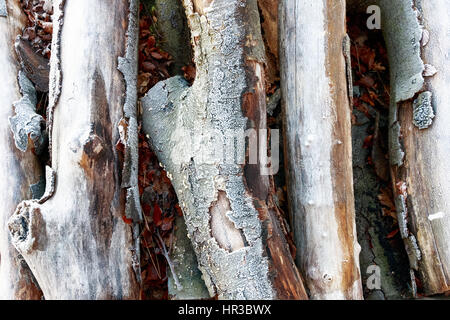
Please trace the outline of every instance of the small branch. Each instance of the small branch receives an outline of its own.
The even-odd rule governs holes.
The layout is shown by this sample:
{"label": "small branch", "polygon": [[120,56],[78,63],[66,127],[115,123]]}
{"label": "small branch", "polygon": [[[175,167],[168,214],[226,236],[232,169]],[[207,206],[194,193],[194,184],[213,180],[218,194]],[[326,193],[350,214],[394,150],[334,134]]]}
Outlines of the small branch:
{"label": "small branch", "polygon": [[157,231],[156,234],[162,248],[164,257],[165,257],[168,263],[175,282],[178,289],[178,290],[182,290],[184,288],[183,287],[180,283],[176,273],[175,270],[172,260],[171,260],[168,252],[164,242],[159,233],[159,231]]}

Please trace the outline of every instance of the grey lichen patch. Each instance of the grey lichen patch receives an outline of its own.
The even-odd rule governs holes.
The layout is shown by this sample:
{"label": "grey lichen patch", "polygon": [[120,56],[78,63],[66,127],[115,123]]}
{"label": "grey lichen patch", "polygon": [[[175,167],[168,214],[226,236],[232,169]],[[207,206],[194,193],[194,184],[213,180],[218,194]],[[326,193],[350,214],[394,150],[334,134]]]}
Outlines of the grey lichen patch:
{"label": "grey lichen patch", "polygon": [[421,252],[417,243],[415,236],[411,234],[406,240],[405,238],[405,247],[408,257],[409,257],[410,267],[415,270],[418,270],[419,266],[419,262],[421,259]]}
{"label": "grey lichen patch", "polygon": [[401,194],[396,198],[395,202],[400,233],[405,245],[406,252],[408,256],[410,267],[415,270],[418,270],[418,263],[421,259],[421,253],[416,240],[415,236],[409,231],[407,218],[407,214],[406,193],[405,195]]}
{"label": "grey lichen patch", "polygon": [[142,222],[143,218],[142,208],[140,203],[139,190],[137,185],[132,187],[127,188],[125,214],[128,219],[132,219],[135,222]]}
{"label": "grey lichen patch", "polygon": [[121,141],[125,148],[125,156],[122,174],[122,188],[126,188],[126,217],[136,222],[141,222],[143,217],[139,198],[138,185],[138,163],[139,159],[138,146],[137,100],[137,60],[138,52],[137,48],[138,44],[138,10],[139,0],[129,0],[129,9],[127,35],[126,50],[125,57],[118,57],[118,69],[124,76],[126,90],[125,93],[125,101],[123,109],[124,117],[119,124],[119,130],[121,137]]}
{"label": "grey lichen patch", "polygon": [[[273,299],[275,295],[269,277],[269,266],[261,237],[262,227],[256,210],[244,184],[242,166],[237,164],[224,164],[216,159],[208,160],[209,142],[218,136],[225,137],[228,131],[237,132],[246,130],[247,120],[242,114],[241,97],[247,88],[246,73],[244,62],[246,42],[249,38],[245,28],[247,9],[257,12],[256,1],[224,0],[215,0],[202,16],[195,12],[191,0],[185,0],[184,3],[192,36],[197,74],[193,86],[189,88],[184,80],[179,77],[172,78],[155,85],[142,100],[143,110],[143,126],[145,133],[149,135],[154,149],[172,181],[183,211],[189,236],[197,256],[199,266],[210,294],[217,294],[222,299]],[[219,189],[226,193],[231,210],[225,215],[242,233],[249,245],[232,252],[228,252],[221,248],[211,233],[209,209],[212,203],[218,199]],[[224,183],[217,184],[218,176]],[[225,147],[220,143],[216,146]]]}
{"label": "grey lichen patch", "polygon": [[435,116],[434,111],[432,105],[432,94],[429,90],[424,92],[420,93],[416,100],[414,101],[413,106],[413,121],[414,125],[420,129],[425,129],[429,127],[432,123]]}
{"label": "grey lichen patch", "polygon": [[399,226],[399,228],[402,239],[407,239],[409,235],[409,232],[407,224],[407,211],[405,198],[403,195],[399,195],[396,200],[395,202],[397,213],[397,218]]}
{"label": "grey lichen patch", "polygon": [[5,0],[0,0],[0,17],[7,17],[8,13],[7,14],[7,9]]}
{"label": "grey lichen patch", "polygon": [[19,88],[22,95],[21,99],[13,104],[15,112],[15,115],[9,118],[10,127],[13,133],[16,147],[23,152],[27,151],[29,142],[31,141],[35,150],[39,152],[41,147],[44,145],[45,139],[44,135],[41,129],[45,126],[45,122],[42,116],[36,113],[36,105],[37,101],[35,88],[31,82],[26,76],[24,72],[20,71],[18,77]]}
{"label": "grey lichen patch", "polygon": [[383,13],[382,18],[384,36],[386,41],[391,69],[391,82],[393,86],[393,90],[396,103],[413,98],[418,91],[422,88],[424,81],[422,74],[424,70],[424,64],[421,58],[421,42],[423,29],[419,22],[413,1],[402,1],[380,0],[380,5]]}

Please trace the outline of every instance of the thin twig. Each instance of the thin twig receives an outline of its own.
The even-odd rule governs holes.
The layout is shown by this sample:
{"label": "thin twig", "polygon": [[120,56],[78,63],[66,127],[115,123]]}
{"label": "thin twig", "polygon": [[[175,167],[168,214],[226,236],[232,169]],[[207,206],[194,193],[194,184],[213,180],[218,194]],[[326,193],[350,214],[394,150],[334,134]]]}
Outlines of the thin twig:
{"label": "thin twig", "polygon": [[170,258],[166,247],[164,242],[159,233],[159,231],[157,231],[156,234],[160,243],[163,251],[163,254],[167,261],[170,268],[171,272],[173,276],[174,281],[179,291],[183,289],[183,287],[180,283],[175,271],[173,263]]}

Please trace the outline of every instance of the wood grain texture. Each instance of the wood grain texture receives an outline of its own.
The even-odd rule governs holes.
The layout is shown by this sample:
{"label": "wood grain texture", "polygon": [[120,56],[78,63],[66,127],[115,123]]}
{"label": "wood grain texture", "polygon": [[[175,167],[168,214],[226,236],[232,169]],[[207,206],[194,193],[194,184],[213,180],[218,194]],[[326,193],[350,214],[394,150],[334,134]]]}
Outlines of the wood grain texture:
{"label": "wood grain texture", "polygon": [[16,38],[15,47],[18,58],[22,69],[30,80],[35,84],[36,90],[43,92],[48,92],[49,68],[49,60],[41,55],[36,53],[34,49],[28,40],[26,40],[19,36]]}
{"label": "wood grain texture", "polygon": [[[134,268],[139,259],[135,250],[132,226],[125,224],[122,218],[125,213],[125,195],[121,185],[121,161],[115,146],[119,139],[118,125],[123,115],[125,88],[124,76],[118,70],[118,58],[125,54],[129,7],[129,0],[102,1],[98,0],[68,0],[65,5],[60,42],[60,61],[53,60],[52,69],[60,64],[62,72],[61,92],[54,111],[52,161],[52,167],[56,172],[56,183],[55,194],[43,204],[24,202],[18,208],[10,224],[15,243],[32,269],[47,299],[135,299],[139,297],[139,287]],[[28,222],[28,230],[20,230],[20,221]],[[49,95],[54,95],[59,92],[58,88],[52,88]],[[54,2],[55,6],[59,5],[59,1]]]}
{"label": "wood grain texture", "polygon": [[297,248],[297,263],[304,276],[310,297],[314,299],[362,299],[362,292],[358,259],[360,248],[356,238],[351,153],[351,130],[349,102],[347,88],[345,63],[341,45],[345,35],[345,1],[302,1],[284,0],[280,6],[280,53],[283,105],[287,146],[287,174],[290,209]]}
{"label": "wood grain texture", "polygon": [[420,254],[418,262],[418,274],[422,281],[426,294],[432,294],[441,293],[450,290],[450,236],[448,232],[450,228],[450,164],[448,160],[450,156],[450,130],[448,124],[450,120],[449,111],[450,91],[450,74],[448,70],[450,46],[449,36],[450,24],[447,18],[450,14],[450,4],[445,0],[423,1],[420,8],[422,22],[429,35],[428,45],[422,48],[423,63],[432,65],[437,69],[437,73],[431,77],[425,77],[425,84],[424,89],[432,93],[432,106],[436,115],[428,129],[420,129],[413,124],[413,110],[412,101],[403,102],[399,104],[398,117],[401,130],[403,148],[405,155],[403,167],[393,167],[395,184],[405,183],[406,191],[406,205],[409,231],[415,236]]}

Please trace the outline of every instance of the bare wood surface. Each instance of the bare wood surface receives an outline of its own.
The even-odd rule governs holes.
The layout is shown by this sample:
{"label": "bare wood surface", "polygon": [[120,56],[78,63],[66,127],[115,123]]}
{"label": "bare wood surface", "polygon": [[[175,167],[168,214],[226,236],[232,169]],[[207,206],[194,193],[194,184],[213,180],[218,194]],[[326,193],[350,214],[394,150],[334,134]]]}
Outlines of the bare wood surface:
{"label": "bare wood surface", "polygon": [[283,105],[285,117],[285,132],[287,143],[287,168],[289,203],[297,248],[297,263],[304,276],[311,299],[362,299],[362,292],[359,265],[359,257],[360,247],[356,238],[352,170],[352,156],[350,110],[347,88],[346,69],[343,51],[343,40],[345,36],[345,1],[335,1],[319,0],[303,1],[283,0],[280,6],[280,53]]}

